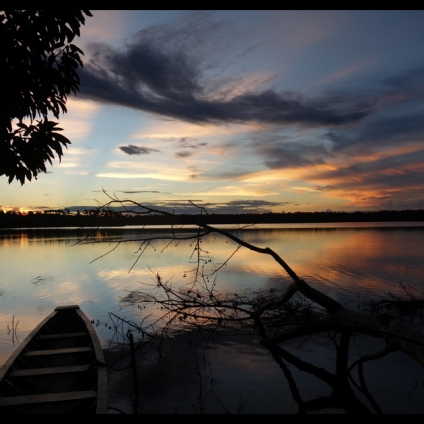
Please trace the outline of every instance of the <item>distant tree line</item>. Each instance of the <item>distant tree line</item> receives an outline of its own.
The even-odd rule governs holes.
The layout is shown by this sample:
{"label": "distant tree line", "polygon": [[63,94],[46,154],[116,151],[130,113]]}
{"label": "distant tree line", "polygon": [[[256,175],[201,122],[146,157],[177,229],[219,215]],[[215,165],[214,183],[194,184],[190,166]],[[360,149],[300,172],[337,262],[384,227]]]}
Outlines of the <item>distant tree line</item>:
{"label": "distant tree line", "polygon": [[330,211],[322,212],[253,213],[227,214],[176,214],[171,217],[156,214],[138,215],[126,212],[113,212],[108,210],[94,209],[72,212],[68,209],[62,210],[46,210],[42,212],[29,212],[25,214],[14,211],[5,212],[0,209],[0,228],[61,227],[83,227],[141,225],[176,225],[187,224],[187,217],[193,223],[218,224],[247,224],[278,223],[320,223],[343,222],[401,222],[424,221],[424,210],[409,210],[397,211],[391,210],[343,212],[334,212]]}

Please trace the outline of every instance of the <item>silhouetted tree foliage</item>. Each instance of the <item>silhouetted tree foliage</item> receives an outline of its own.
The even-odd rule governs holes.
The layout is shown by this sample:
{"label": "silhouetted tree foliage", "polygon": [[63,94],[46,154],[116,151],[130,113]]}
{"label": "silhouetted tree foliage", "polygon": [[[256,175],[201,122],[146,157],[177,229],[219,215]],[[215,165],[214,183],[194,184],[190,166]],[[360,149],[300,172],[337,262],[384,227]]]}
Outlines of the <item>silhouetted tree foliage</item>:
{"label": "silhouetted tree foliage", "polygon": [[6,175],[10,184],[15,177],[23,186],[25,179],[29,181],[41,171],[46,172],[46,160],[51,163],[56,154],[60,161],[63,152],[62,148],[71,142],[61,134],[57,123],[50,120],[48,115],[52,114],[58,120],[60,113],[67,113],[66,104],[67,97],[72,91],[75,95],[79,89],[80,81],[77,71],[78,66],[83,66],[80,56],[84,53],[72,43],[75,37],[80,35],[80,26],[85,24],[85,16],[93,16],[88,10],[8,10],[0,11],[0,93],[3,99],[0,117],[0,175]]}

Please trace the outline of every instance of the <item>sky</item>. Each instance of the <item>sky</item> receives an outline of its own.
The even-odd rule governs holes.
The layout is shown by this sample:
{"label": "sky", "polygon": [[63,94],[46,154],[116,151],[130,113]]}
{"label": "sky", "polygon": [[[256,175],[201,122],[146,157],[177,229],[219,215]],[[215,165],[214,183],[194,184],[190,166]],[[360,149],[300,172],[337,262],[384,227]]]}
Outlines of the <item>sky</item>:
{"label": "sky", "polygon": [[84,51],[80,91],[67,99],[67,113],[58,120],[63,133],[71,142],[60,163],[56,159],[38,179],[22,185],[15,179],[10,185],[5,176],[0,178],[0,206],[3,210],[38,211],[49,209],[82,210],[99,206],[109,200],[106,194],[179,213],[187,212],[190,201],[212,213],[242,213],[424,209],[424,10],[418,10],[209,10],[93,10],[74,43]]}

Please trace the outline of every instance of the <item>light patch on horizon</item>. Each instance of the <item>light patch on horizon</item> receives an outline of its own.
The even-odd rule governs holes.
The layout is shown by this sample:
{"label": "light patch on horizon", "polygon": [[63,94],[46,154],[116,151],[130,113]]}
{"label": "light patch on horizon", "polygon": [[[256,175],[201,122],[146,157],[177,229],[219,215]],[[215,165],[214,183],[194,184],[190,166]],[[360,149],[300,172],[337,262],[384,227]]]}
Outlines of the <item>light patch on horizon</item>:
{"label": "light patch on horizon", "polygon": [[95,119],[99,112],[101,111],[102,107],[99,103],[93,101],[77,99],[73,97],[69,97],[66,104],[68,113],[60,117],[59,126],[65,131],[61,131],[72,143],[68,150],[69,151],[73,150],[74,141],[78,141],[86,137],[91,133],[95,123]]}
{"label": "light patch on horizon", "polygon": [[52,167],[51,172],[59,172],[65,174],[69,174],[68,168],[82,168],[82,171],[72,171],[72,174],[78,173],[78,175],[87,175],[90,173],[85,169],[89,168],[93,160],[93,156],[95,157],[98,151],[93,149],[87,149],[75,147],[70,147],[65,151],[61,161],[56,167]]}
{"label": "light patch on horizon", "polygon": [[[171,155],[171,147],[176,152],[172,154],[180,161],[191,162],[195,161],[198,164],[203,164],[202,179],[210,179],[203,174],[214,165],[221,165],[225,163],[225,160],[217,162],[212,156],[228,158],[240,158],[240,147],[245,155],[247,152],[247,146],[240,141],[224,141],[231,140],[235,135],[238,140],[249,139],[252,134],[262,131],[264,126],[255,123],[241,124],[228,124],[220,126],[216,126],[208,124],[204,125],[199,125],[177,121],[173,122],[166,121],[158,123],[154,121],[142,132],[138,132],[130,136],[133,139],[142,140],[143,146],[147,148],[154,148],[161,151],[162,155],[161,160],[166,162],[168,167],[172,165],[174,159],[165,155]],[[153,156],[149,155],[149,166],[155,169],[162,166],[161,163],[151,161]],[[190,140],[190,153],[185,149],[187,142],[184,140]],[[197,179],[201,175],[196,175]]]}
{"label": "light patch on horizon", "polygon": [[68,175],[80,175],[82,176],[89,175],[89,173],[88,171],[80,170],[74,170],[70,171],[71,170],[63,172]]}
{"label": "light patch on horizon", "polygon": [[79,147],[71,147],[73,148],[67,150],[65,153],[68,156],[73,156],[71,155],[80,156],[92,156],[98,153],[98,150],[96,149],[90,149]]}
{"label": "light patch on horizon", "polygon": [[225,196],[247,197],[272,196],[281,194],[280,192],[273,190],[267,190],[262,187],[240,186],[221,186],[217,188],[206,192],[199,191],[194,194],[197,196]]}
{"label": "light patch on horizon", "polygon": [[236,179],[243,182],[262,183],[274,183],[278,182],[282,186],[287,187],[290,181],[302,180],[304,170],[297,168],[286,168],[282,169],[270,170],[268,169],[251,172],[251,173],[237,177]]}
{"label": "light patch on horizon", "polygon": [[135,139],[152,140],[155,142],[160,141],[172,141],[188,137],[206,141],[219,139],[225,137],[230,137],[234,135],[247,134],[260,131],[264,126],[255,123],[235,124],[227,124],[218,126],[209,124],[195,124],[174,120],[163,120],[159,122],[155,121],[145,124],[142,129],[132,134],[130,137]]}
{"label": "light patch on horizon", "polygon": [[[228,179],[225,170],[225,160],[214,160],[216,155],[216,149],[203,142],[192,140],[187,141],[188,137],[186,137],[182,140],[172,140],[173,144],[181,146],[179,149],[174,150],[163,148],[159,151],[153,151],[145,144],[142,146],[134,146],[131,150],[136,150],[140,149],[147,152],[156,154],[142,155],[129,155],[119,151],[119,156],[125,156],[126,161],[111,161],[105,165],[103,169],[109,168],[122,169],[127,176],[122,175],[118,178],[135,178],[129,175],[137,174],[140,178],[141,175],[157,173],[160,169],[160,173],[170,175],[175,174],[185,174],[192,179],[194,171],[196,178],[200,181],[209,181],[212,179]],[[240,156],[238,149],[233,149],[230,145],[228,148],[224,148],[226,152],[226,160],[232,155],[237,160]],[[244,157],[243,161],[247,164],[233,165],[240,167],[247,167],[251,170],[252,166]],[[138,172],[127,174],[128,169],[135,170],[143,170],[142,174]],[[98,170],[98,174],[104,176],[109,173]],[[166,170],[161,170],[166,162]],[[230,156],[230,149],[233,150]],[[191,164],[196,163],[196,166]]]}
{"label": "light patch on horizon", "polygon": [[96,177],[101,178],[106,178],[127,179],[146,179],[144,178],[152,179],[172,181],[185,181],[189,179],[186,174],[182,175],[176,175],[172,173],[167,174],[166,172],[162,171],[159,173],[137,173],[135,172],[131,173],[127,172],[117,173],[119,172],[99,173],[95,174]]}
{"label": "light patch on horizon", "polygon": [[155,171],[164,172],[171,172],[169,173],[177,172],[184,173],[186,168],[182,169],[180,162],[174,161],[170,163],[168,167],[165,168],[161,167],[158,168],[158,165],[162,163],[160,160],[156,161],[150,160],[141,162],[136,160],[134,161],[116,161],[110,162],[106,164],[106,168],[120,169],[127,170],[132,170],[144,172],[151,172]]}
{"label": "light patch on horizon", "polygon": [[63,163],[61,163],[60,167],[64,169],[69,168],[75,168],[80,166],[80,164],[78,163],[72,162],[74,163],[70,162],[67,162],[63,161]]}

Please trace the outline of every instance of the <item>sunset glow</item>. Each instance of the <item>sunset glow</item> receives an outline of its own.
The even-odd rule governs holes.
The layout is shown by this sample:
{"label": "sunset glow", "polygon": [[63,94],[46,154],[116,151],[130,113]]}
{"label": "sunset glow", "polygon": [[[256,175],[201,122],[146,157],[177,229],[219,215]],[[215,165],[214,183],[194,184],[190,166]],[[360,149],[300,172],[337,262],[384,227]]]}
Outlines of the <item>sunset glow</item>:
{"label": "sunset glow", "polygon": [[422,116],[424,61],[422,51],[423,11],[320,10],[316,11],[274,10],[214,10],[210,11],[170,10],[102,10],[92,12],[74,43],[84,51],[80,92],[67,98],[67,114],[60,117],[59,125],[71,142],[61,159],[47,165],[47,173],[22,186],[16,180],[9,184],[5,175],[0,180],[0,210],[25,212],[68,208],[72,211],[97,206],[103,190],[141,202],[169,204],[195,198],[199,205],[214,205],[214,211],[241,213],[243,202],[254,202],[260,212],[314,211],[399,210],[424,208],[424,126]]}

